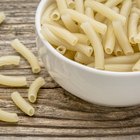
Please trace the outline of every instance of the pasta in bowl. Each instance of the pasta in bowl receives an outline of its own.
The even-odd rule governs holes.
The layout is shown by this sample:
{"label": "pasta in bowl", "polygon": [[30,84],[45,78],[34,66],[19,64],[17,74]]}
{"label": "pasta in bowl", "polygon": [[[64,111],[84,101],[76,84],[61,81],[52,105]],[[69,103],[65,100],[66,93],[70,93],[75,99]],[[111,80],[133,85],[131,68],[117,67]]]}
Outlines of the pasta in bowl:
{"label": "pasta in bowl", "polygon": [[[139,43],[135,43],[139,35],[137,30],[135,31],[131,29],[132,25],[138,26],[137,18],[139,17],[139,9],[134,6],[136,1],[130,0],[124,2],[123,0],[95,0],[97,1],[87,0],[82,3],[82,0],[70,1],[75,3],[75,9],[69,6],[67,0],[62,0],[60,4],[57,0],[42,0],[39,5],[37,10],[36,17],[37,45],[39,49],[39,53],[49,73],[58,84],[71,93],[87,101],[101,105],[122,107],[135,105],[140,103],[140,97],[139,92],[140,88],[139,84],[140,80],[139,63],[140,56],[139,49]],[[138,15],[134,17],[136,22],[127,25],[131,11]],[[127,30],[126,26],[130,28],[131,34],[127,38]]]}

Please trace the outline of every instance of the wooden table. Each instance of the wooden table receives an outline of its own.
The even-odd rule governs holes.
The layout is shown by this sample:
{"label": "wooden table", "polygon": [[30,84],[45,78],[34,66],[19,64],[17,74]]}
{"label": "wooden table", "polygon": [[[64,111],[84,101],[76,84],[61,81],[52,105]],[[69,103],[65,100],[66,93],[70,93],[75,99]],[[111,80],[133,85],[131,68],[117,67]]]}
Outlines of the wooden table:
{"label": "wooden table", "polygon": [[[23,58],[19,67],[4,67],[0,69],[0,73],[7,75],[13,75],[26,76],[28,80],[28,87],[24,88],[12,88],[0,86],[0,108],[9,111],[18,113],[20,120],[18,124],[12,124],[0,122],[0,140],[17,140],[21,139],[36,140],[47,140],[51,139],[68,140],[70,139],[75,140],[79,139],[80,140],[95,140],[123,140],[140,139],[140,110],[139,106],[137,106],[126,108],[112,108],[102,107],[97,105],[93,105],[82,100],[74,96],[67,92],[58,85],[53,80],[45,70],[43,67],[40,76],[44,76],[46,80],[46,84],[40,91],[37,103],[33,105],[36,110],[35,117],[29,117],[25,115],[18,109],[15,106],[11,100],[10,95],[13,91],[19,91],[27,100],[27,94],[28,88],[30,84],[38,75],[33,75],[31,71],[30,67],[26,61]],[[11,54],[19,55],[10,47],[10,41],[18,37],[29,49],[37,55],[37,51],[35,43],[35,32],[34,21],[35,11],[38,4],[39,0],[0,0],[0,11],[5,11],[7,16],[6,20],[0,27],[0,56]]]}

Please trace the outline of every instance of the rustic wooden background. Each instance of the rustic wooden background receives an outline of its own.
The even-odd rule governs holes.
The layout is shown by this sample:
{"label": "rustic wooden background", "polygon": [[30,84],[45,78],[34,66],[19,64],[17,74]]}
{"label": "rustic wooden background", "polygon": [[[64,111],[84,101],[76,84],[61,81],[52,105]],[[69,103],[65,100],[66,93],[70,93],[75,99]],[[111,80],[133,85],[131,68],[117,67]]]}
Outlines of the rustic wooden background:
{"label": "rustic wooden background", "polygon": [[[112,108],[102,107],[97,105],[93,105],[82,100],[72,95],[64,90],[57,84],[53,80],[45,70],[43,67],[40,75],[46,78],[46,85],[41,89],[37,103],[33,105],[36,109],[35,117],[30,117],[26,116],[19,110],[15,106],[10,99],[10,95],[13,91],[17,90],[21,93],[23,97],[27,98],[27,93],[29,85],[38,75],[33,75],[29,66],[27,62],[22,59],[21,63],[22,65],[18,67],[6,67],[0,68],[0,73],[7,75],[12,75],[27,76],[28,81],[28,87],[15,89],[16,88],[8,88],[0,85],[0,108],[9,111],[16,112],[20,116],[20,120],[18,124],[12,124],[0,122],[0,140],[17,140],[21,139],[36,140],[53,139],[64,140],[68,140],[70,139],[75,140],[79,139],[80,140],[103,140],[133,140],[140,139],[140,106],[136,106],[127,108]],[[5,22],[0,26],[0,56],[11,54],[19,55],[9,46],[10,41],[18,37],[29,49],[37,55],[37,51],[35,43],[35,32],[34,21],[35,11],[38,4],[40,0],[0,0],[0,11],[5,11],[7,17]]]}

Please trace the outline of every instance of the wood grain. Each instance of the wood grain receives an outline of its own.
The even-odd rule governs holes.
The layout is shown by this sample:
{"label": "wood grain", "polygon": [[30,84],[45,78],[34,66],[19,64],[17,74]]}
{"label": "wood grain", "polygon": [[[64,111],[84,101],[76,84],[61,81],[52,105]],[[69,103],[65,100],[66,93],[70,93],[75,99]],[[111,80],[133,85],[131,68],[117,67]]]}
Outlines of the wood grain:
{"label": "wood grain", "polygon": [[[95,105],[86,102],[74,96],[63,89],[56,83],[54,81],[49,75],[42,64],[40,58],[39,61],[42,67],[42,70],[39,75],[33,75],[29,65],[22,57],[21,61],[21,65],[16,67],[12,66],[7,66],[0,68],[0,72],[1,74],[14,76],[15,75],[21,76],[25,75],[28,79],[28,83],[27,87],[21,88],[11,88],[0,85],[0,108],[12,112],[18,113],[20,120],[18,124],[12,124],[0,122],[0,139],[5,140],[20,140],[18,139],[26,140],[24,139],[33,140],[70,140],[120,140],[140,140],[140,106],[136,106],[127,108],[112,108]],[[7,17],[5,22],[0,26],[0,56],[8,55],[10,54],[15,55],[19,55],[10,45],[10,41],[18,37],[33,53],[37,55],[37,49],[35,43],[35,31],[34,20],[36,8],[40,0],[0,0],[0,11],[5,11]],[[39,93],[37,102],[33,105],[35,108],[36,112],[34,117],[28,117],[18,109],[13,103],[10,97],[11,93],[15,91],[19,91],[23,97],[27,100],[27,96],[28,88],[32,81],[39,76],[45,77],[46,83],[42,88]]]}

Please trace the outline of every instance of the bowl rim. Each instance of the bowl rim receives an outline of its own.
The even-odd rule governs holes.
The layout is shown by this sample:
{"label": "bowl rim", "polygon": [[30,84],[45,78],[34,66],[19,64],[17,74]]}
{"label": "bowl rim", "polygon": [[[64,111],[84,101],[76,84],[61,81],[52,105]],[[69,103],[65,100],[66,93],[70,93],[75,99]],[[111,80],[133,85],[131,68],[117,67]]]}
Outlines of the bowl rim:
{"label": "bowl rim", "polygon": [[53,47],[43,36],[40,31],[41,31],[41,23],[40,25],[41,13],[42,9],[46,2],[50,0],[41,0],[37,8],[35,18],[35,24],[36,32],[39,37],[43,43],[49,50],[50,51],[55,55],[61,60],[74,66],[75,67],[79,68],[88,72],[100,75],[109,76],[118,76],[116,77],[121,76],[122,78],[122,76],[124,77],[131,76],[129,77],[134,76],[140,76],[140,72],[116,72],[110,71],[100,70],[93,68],[91,68],[87,66],[81,64],[71,60],[60,54],[56,51]]}

